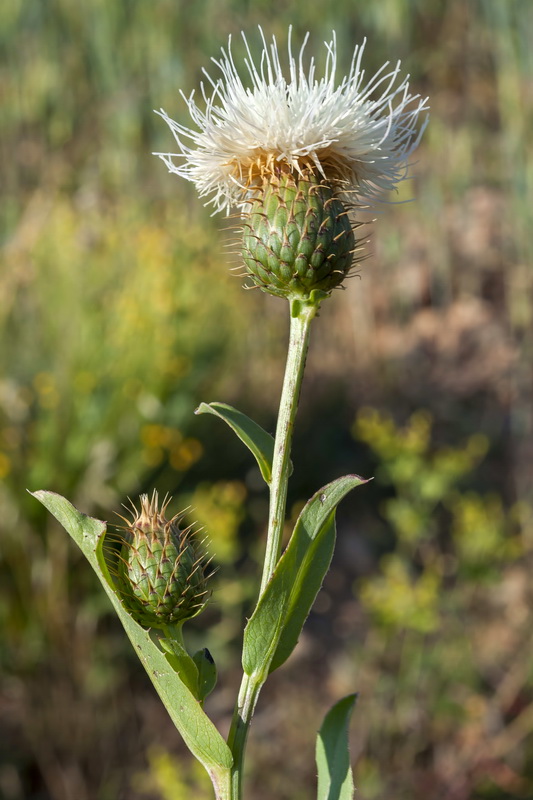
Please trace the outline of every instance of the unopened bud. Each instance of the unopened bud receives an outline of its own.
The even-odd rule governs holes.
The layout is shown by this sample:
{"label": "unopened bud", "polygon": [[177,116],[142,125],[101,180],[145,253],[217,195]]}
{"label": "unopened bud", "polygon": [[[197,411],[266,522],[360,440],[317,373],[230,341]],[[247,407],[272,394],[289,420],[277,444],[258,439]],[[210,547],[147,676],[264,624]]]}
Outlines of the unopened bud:
{"label": "unopened bud", "polygon": [[117,568],[118,585],[125,605],[135,620],[145,627],[161,628],[169,624],[182,622],[198,614],[204,607],[208,599],[203,554],[191,527],[180,529],[179,524],[184,514],[178,514],[168,521],[165,516],[168,500],[158,509],[158,496],[155,491],[151,499],[146,494],[140,497],[140,512],[135,511],[133,521],[125,527]]}

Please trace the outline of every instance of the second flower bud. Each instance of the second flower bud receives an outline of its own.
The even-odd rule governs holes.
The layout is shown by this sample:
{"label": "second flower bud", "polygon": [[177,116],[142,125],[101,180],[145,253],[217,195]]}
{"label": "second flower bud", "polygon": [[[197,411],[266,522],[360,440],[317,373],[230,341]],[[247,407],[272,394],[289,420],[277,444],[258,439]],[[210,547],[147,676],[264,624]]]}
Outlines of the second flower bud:
{"label": "second flower bud", "polygon": [[122,546],[119,555],[117,571],[119,589],[124,603],[135,620],[145,627],[163,628],[169,624],[179,623],[196,615],[203,609],[209,596],[204,566],[204,555],[191,527],[180,529],[179,524],[184,515],[180,513],[168,521],[165,516],[168,501],[159,509],[158,496],[155,491],[151,499],[145,494],[140,497],[140,512],[135,511],[132,522],[125,527]]}

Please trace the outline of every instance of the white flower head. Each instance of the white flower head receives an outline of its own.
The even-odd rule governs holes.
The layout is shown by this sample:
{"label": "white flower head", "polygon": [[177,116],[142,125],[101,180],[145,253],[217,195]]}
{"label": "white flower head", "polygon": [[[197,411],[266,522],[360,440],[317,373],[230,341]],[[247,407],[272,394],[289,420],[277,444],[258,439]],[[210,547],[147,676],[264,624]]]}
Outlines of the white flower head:
{"label": "white flower head", "polygon": [[288,72],[284,73],[275,38],[268,44],[260,27],[263,46],[259,62],[254,61],[246,37],[242,34],[247,54],[244,60],[248,80],[243,81],[235,65],[231,49],[231,38],[220,59],[212,59],[220,74],[215,80],[204,70],[207,82],[201,84],[202,106],[197,105],[193,91],[188,98],[182,93],[196,130],[174,121],[162,109],[159,113],[171,128],[178,146],[177,153],[156,153],[171,171],[194,183],[198,191],[217,211],[246,206],[251,193],[270,175],[289,170],[299,175],[310,171],[350,195],[352,202],[366,203],[378,200],[407,177],[410,155],[418,144],[427,122],[427,99],[409,93],[408,77],[400,79],[400,61],[392,69],[387,61],[369,80],[361,66],[365,42],[355,48],[349,74],[337,81],[337,50],[335,34],[325,43],[327,54],[324,74],[318,79],[314,58],[304,65],[304,53],[309,34],[305,38],[297,58],[292,55],[290,28],[288,50]]}

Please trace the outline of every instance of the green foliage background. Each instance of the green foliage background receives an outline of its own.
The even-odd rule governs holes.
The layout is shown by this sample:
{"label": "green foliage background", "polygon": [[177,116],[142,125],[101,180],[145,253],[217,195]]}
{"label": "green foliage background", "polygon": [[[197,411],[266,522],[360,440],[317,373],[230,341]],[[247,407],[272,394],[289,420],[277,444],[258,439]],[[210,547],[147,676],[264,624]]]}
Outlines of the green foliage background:
{"label": "green foliage background", "polygon": [[84,511],[110,519],[126,496],[156,487],[177,495],[206,527],[219,568],[214,604],[190,632],[192,645],[210,646],[225,676],[209,710],[226,727],[239,675],[234,671],[242,619],[253,595],[255,562],[261,557],[266,497],[246,455],[214,421],[192,415],[200,400],[233,402],[272,430],[280,382],[286,329],[284,303],[243,290],[227,268],[225,221],[208,216],[189,185],[168,174],[150,152],[172,149],[170,135],[152,109],[187,119],[179,92],[198,88],[203,68],[233,34],[236,52],[241,28],[253,41],[258,23],[284,47],[289,23],[297,43],[309,29],[314,53],[335,28],[343,70],[356,43],[367,35],[366,70],[401,57],[415,89],[431,98],[432,118],[411,174],[397,198],[415,203],[380,206],[361,276],[327,303],[316,325],[295,445],[292,496],[294,516],[316,488],[346,471],[377,478],[347,504],[340,518],[339,554],[296,654],[266,690],[252,736],[250,792],[254,798],[308,798],[314,786],[312,736],[332,699],[360,689],[352,746],[360,800],[383,798],[527,798],[533,794],[531,635],[532,331],[532,240],[529,232],[532,185],[533,6],[529,0],[390,0],[307,3],[249,0],[85,0],[5,0],[0,6],[1,171],[0,378],[0,660],[0,799],[5,800],[103,800],[209,796],[139,668],[88,569],[25,489],[48,488],[66,495]]}

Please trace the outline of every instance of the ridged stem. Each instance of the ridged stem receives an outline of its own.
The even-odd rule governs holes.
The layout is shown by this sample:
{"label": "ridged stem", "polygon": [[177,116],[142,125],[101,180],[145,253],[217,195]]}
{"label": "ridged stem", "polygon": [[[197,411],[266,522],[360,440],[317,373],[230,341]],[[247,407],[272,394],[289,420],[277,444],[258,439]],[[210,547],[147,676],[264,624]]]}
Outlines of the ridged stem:
{"label": "ridged stem", "polygon": [[[276,431],[270,489],[269,521],[265,556],[260,593],[261,597],[280,557],[286,510],[287,491],[290,468],[290,454],[293,430],[299,399],[309,342],[310,324],[317,311],[319,303],[310,303],[294,300],[291,304],[291,319],[289,345]],[[228,739],[228,743],[234,759],[231,782],[231,800],[241,800],[243,765],[248,732],[260,691],[268,675],[264,673],[251,676],[244,673]]]}
{"label": "ridged stem", "polygon": [[297,410],[309,343],[310,324],[317,311],[317,306],[293,302],[291,306],[290,335],[286,366],[281,396],[276,430],[270,490],[269,518],[267,540],[260,593],[262,594],[274,570],[280,555],[285,517],[293,429]]}
{"label": "ridged stem", "polygon": [[244,761],[248,732],[259,694],[266,677],[258,679],[250,677],[245,673],[242,680],[238,698],[234,711],[231,727],[227,742],[233,756],[234,761],[231,774],[231,791],[230,800],[242,800],[242,788]]}

